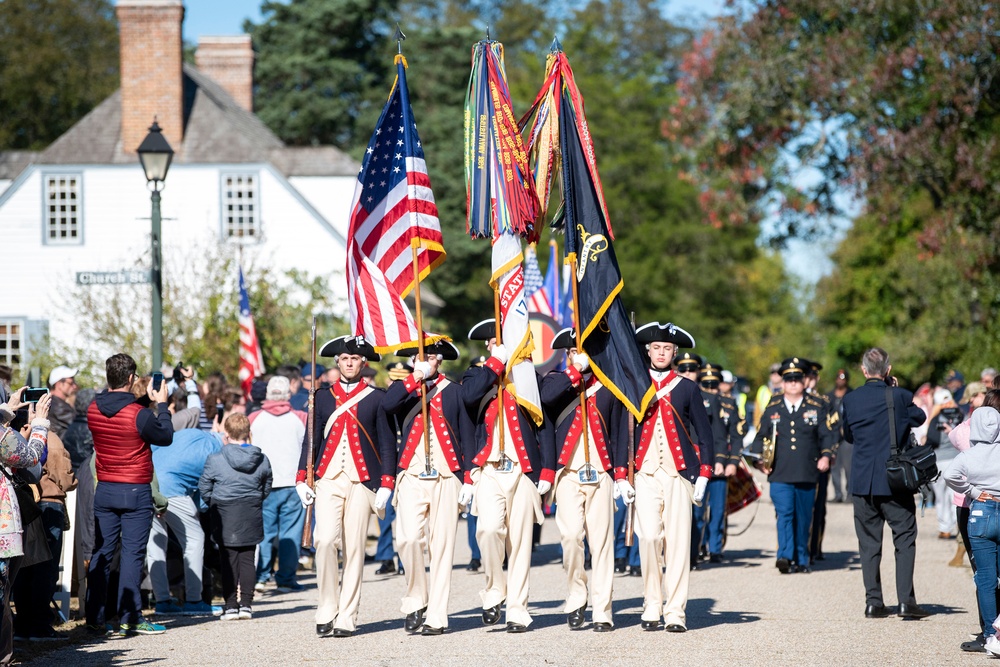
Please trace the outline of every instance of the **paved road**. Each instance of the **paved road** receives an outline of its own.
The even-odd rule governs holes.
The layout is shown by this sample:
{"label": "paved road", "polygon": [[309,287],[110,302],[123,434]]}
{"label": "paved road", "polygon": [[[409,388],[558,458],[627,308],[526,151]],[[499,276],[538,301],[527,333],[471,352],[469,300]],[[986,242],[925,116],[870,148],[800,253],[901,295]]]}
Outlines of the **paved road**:
{"label": "paved road", "polygon": [[[621,575],[615,579],[615,632],[604,634],[585,629],[571,632],[566,626],[563,605],[565,584],[555,545],[559,536],[553,521],[547,520],[543,530],[543,546],[536,552],[531,575],[532,629],[524,635],[507,635],[500,626],[482,626],[478,598],[483,576],[464,571],[469,551],[461,538],[452,585],[450,632],[438,637],[408,636],[403,630],[399,602],[404,589],[402,576],[376,577],[374,565],[366,565],[358,634],[349,639],[315,638],[313,614],[316,596],[313,576],[302,577],[308,589],[299,595],[266,593],[256,601],[254,620],[223,623],[217,620],[167,619],[166,635],[87,643],[65,647],[27,664],[38,665],[250,665],[306,663],[324,665],[454,665],[464,667],[492,665],[731,665],[974,665],[989,659],[983,654],[962,654],[957,646],[978,628],[971,569],[946,566],[954,554],[955,542],[938,540],[933,509],[920,519],[916,589],[918,601],[935,615],[921,621],[863,618],[864,597],[850,505],[830,504],[825,546],[827,557],[812,574],[780,575],[774,567],[775,531],[773,509],[765,497],[749,530],[728,540],[726,562],[692,573],[688,634],[649,633],[640,630],[641,579]],[[887,535],[883,573],[887,606],[895,603],[893,550]],[[744,526],[752,507],[732,517]]]}

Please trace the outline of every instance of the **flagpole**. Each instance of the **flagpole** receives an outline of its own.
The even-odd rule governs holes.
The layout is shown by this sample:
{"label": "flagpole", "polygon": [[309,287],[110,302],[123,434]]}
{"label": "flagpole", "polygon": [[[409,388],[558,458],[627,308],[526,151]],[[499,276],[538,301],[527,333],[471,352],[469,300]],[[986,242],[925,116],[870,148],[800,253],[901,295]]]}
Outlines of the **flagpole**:
{"label": "flagpole", "polygon": [[[583,352],[581,331],[578,283],[576,276],[577,272],[577,257],[575,251],[566,254],[566,262],[570,264],[572,274],[571,279],[574,304],[574,322],[576,337],[576,345],[578,352]],[[581,418],[583,422],[581,432],[585,458],[585,466],[588,470],[591,466],[589,443],[589,419],[586,395],[586,383],[581,381],[579,395],[581,410]]]}
{"label": "flagpole", "polygon": [[[418,359],[422,362],[426,361],[423,331],[420,291],[420,276],[418,256],[418,249],[420,245],[420,239],[412,238],[411,243],[414,276],[416,323],[416,327],[418,334]],[[430,461],[430,451],[428,409],[425,387],[426,378],[422,378],[419,388],[419,392],[421,399],[421,409],[423,424],[423,437],[425,461],[425,477],[431,477],[433,473]]]}
{"label": "flagpole", "polygon": [[[316,359],[317,353],[316,348],[317,328],[316,315],[312,317],[311,336],[311,367],[310,371],[312,379],[309,392],[308,403],[307,436],[308,444],[306,456],[306,483],[309,489],[313,488],[315,480],[314,463],[315,406],[315,392],[318,379],[316,371]],[[312,522],[313,504],[308,504],[306,508],[302,539],[302,545],[307,548],[313,547]]]}
{"label": "flagpole", "polygon": [[[505,417],[503,401],[504,381],[506,371],[506,367],[499,377],[497,397],[497,423],[499,443],[499,452],[500,460],[503,461],[505,456],[505,442],[504,423]],[[499,282],[494,290],[495,332],[496,345],[502,345],[502,334],[499,290],[500,286]]]}
{"label": "flagpole", "polygon": [[[634,479],[635,469],[635,445],[634,440],[636,420],[629,415],[628,425],[627,456],[628,462],[627,475],[628,483],[634,489],[635,483]],[[634,527],[634,514],[635,504],[633,502],[627,505],[625,521],[625,543],[626,547],[631,547],[634,541],[633,537]],[[631,313],[631,323],[633,331],[635,330],[635,315],[633,310]]]}

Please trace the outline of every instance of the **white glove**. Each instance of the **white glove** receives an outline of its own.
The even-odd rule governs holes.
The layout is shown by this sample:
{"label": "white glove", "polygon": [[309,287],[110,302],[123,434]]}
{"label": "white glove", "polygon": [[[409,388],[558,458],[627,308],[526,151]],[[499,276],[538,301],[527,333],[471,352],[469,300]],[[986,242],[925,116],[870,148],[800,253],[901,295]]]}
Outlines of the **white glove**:
{"label": "white glove", "polygon": [[458,499],[458,504],[462,507],[467,507],[472,503],[474,495],[474,488],[472,484],[468,483],[463,483]]}
{"label": "white glove", "polygon": [[588,355],[585,353],[580,352],[572,355],[571,360],[572,365],[577,366],[581,373],[586,371],[589,367],[590,363]]}
{"label": "white glove", "polygon": [[303,506],[306,507],[310,505],[314,502],[316,495],[314,491],[304,482],[300,482],[296,484],[295,489],[300,499]]}
{"label": "white glove", "polygon": [[509,353],[505,345],[501,344],[497,344],[492,348],[491,355],[494,358],[498,359],[501,363],[506,364],[509,359]]}
{"label": "white glove", "polygon": [[694,503],[700,506],[702,501],[704,498],[708,482],[708,477],[698,477],[694,485],[693,498]]}
{"label": "white glove", "polygon": [[429,378],[432,372],[432,368],[429,362],[425,361],[416,361],[413,365],[414,369],[414,373],[421,373],[423,378],[424,379]]}
{"label": "white glove", "polygon": [[540,480],[538,483],[537,488],[540,495],[544,497],[547,493],[551,490],[552,486],[551,482],[544,480]]}
{"label": "white glove", "polygon": [[613,494],[614,498],[616,499],[620,497],[627,506],[635,500],[635,491],[631,484],[626,480],[619,480],[615,482]]}
{"label": "white glove", "polygon": [[381,510],[385,509],[392,495],[392,490],[385,487],[381,487],[377,490],[376,494],[374,506],[376,510]]}

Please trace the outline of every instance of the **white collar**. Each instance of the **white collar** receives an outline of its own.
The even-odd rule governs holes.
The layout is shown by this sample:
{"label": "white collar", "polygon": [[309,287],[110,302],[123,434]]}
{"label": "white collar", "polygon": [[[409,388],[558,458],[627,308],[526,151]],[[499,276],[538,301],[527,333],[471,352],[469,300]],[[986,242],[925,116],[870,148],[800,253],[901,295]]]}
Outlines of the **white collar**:
{"label": "white collar", "polygon": [[796,410],[800,405],[801,407],[803,397],[800,396],[797,403],[791,403],[787,397],[784,398],[784,403],[789,412]]}

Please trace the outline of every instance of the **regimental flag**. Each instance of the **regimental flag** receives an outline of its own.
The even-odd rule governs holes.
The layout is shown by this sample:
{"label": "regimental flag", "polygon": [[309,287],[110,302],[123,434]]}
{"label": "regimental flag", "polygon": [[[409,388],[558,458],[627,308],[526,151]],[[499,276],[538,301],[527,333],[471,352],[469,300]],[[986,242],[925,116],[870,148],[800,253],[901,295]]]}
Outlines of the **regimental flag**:
{"label": "regimental flag", "polygon": [[238,376],[245,396],[249,401],[253,380],[265,373],[261,347],[258,339],[245,285],[242,267],[239,267],[239,285],[240,299],[238,320],[239,324],[239,350],[240,360]]}
{"label": "regimental flag", "polygon": [[[385,353],[416,345],[421,335],[427,345],[447,337],[419,332],[404,299],[445,257],[440,224],[421,145],[408,96],[405,57],[396,55],[397,77],[368,146],[358,178],[351,210],[347,250],[348,293],[352,331],[370,341],[378,352]],[[417,253],[417,276],[413,266],[413,247]]]}
{"label": "regimental flag", "polygon": [[564,53],[555,48],[547,60],[546,81],[531,110],[522,120],[522,124],[534,114],[535,120],[532,127],[532,155],[539,173],[547,170],[550,177],[557,172],[550,167],[557,164],[556,145],[560,150],[563,191],[562,229],[565,233],[567,258],[576,256],[577,272],[571,278],[578,284],[580,341],[591,360],[591,367],[598,379],[616,395],[637,419],[641,418],[654,395],[646,361],[634,337],[634,331],[620,296],[623,283],[612,243],[613,237],[581,95],[575,84],[572,70]]}
{"label": "regimental flag", "polygon": [[527,308],[529,313],[539,313],[553,317],[553,312],[543,278],[538,263],[534,244],[530,244],[525,252],[524,272],[525,290],[527,301]]}
{"label": "regimental flag", "polygon": [[504,385],[539,425],[543,420],[536,373],[531,359],[533,348],[526,303],[521,239],[538,240],[535,225],[539,207],[524,145],[513,112],[504,68],[502,44],[492,41],[483,41],[475,44],[465,112],[465,163],[468,205],[468,230],[472,238],[493,238],[491,286],[497,291],[500,307],[499,328],[503,343],[510,353]]}

